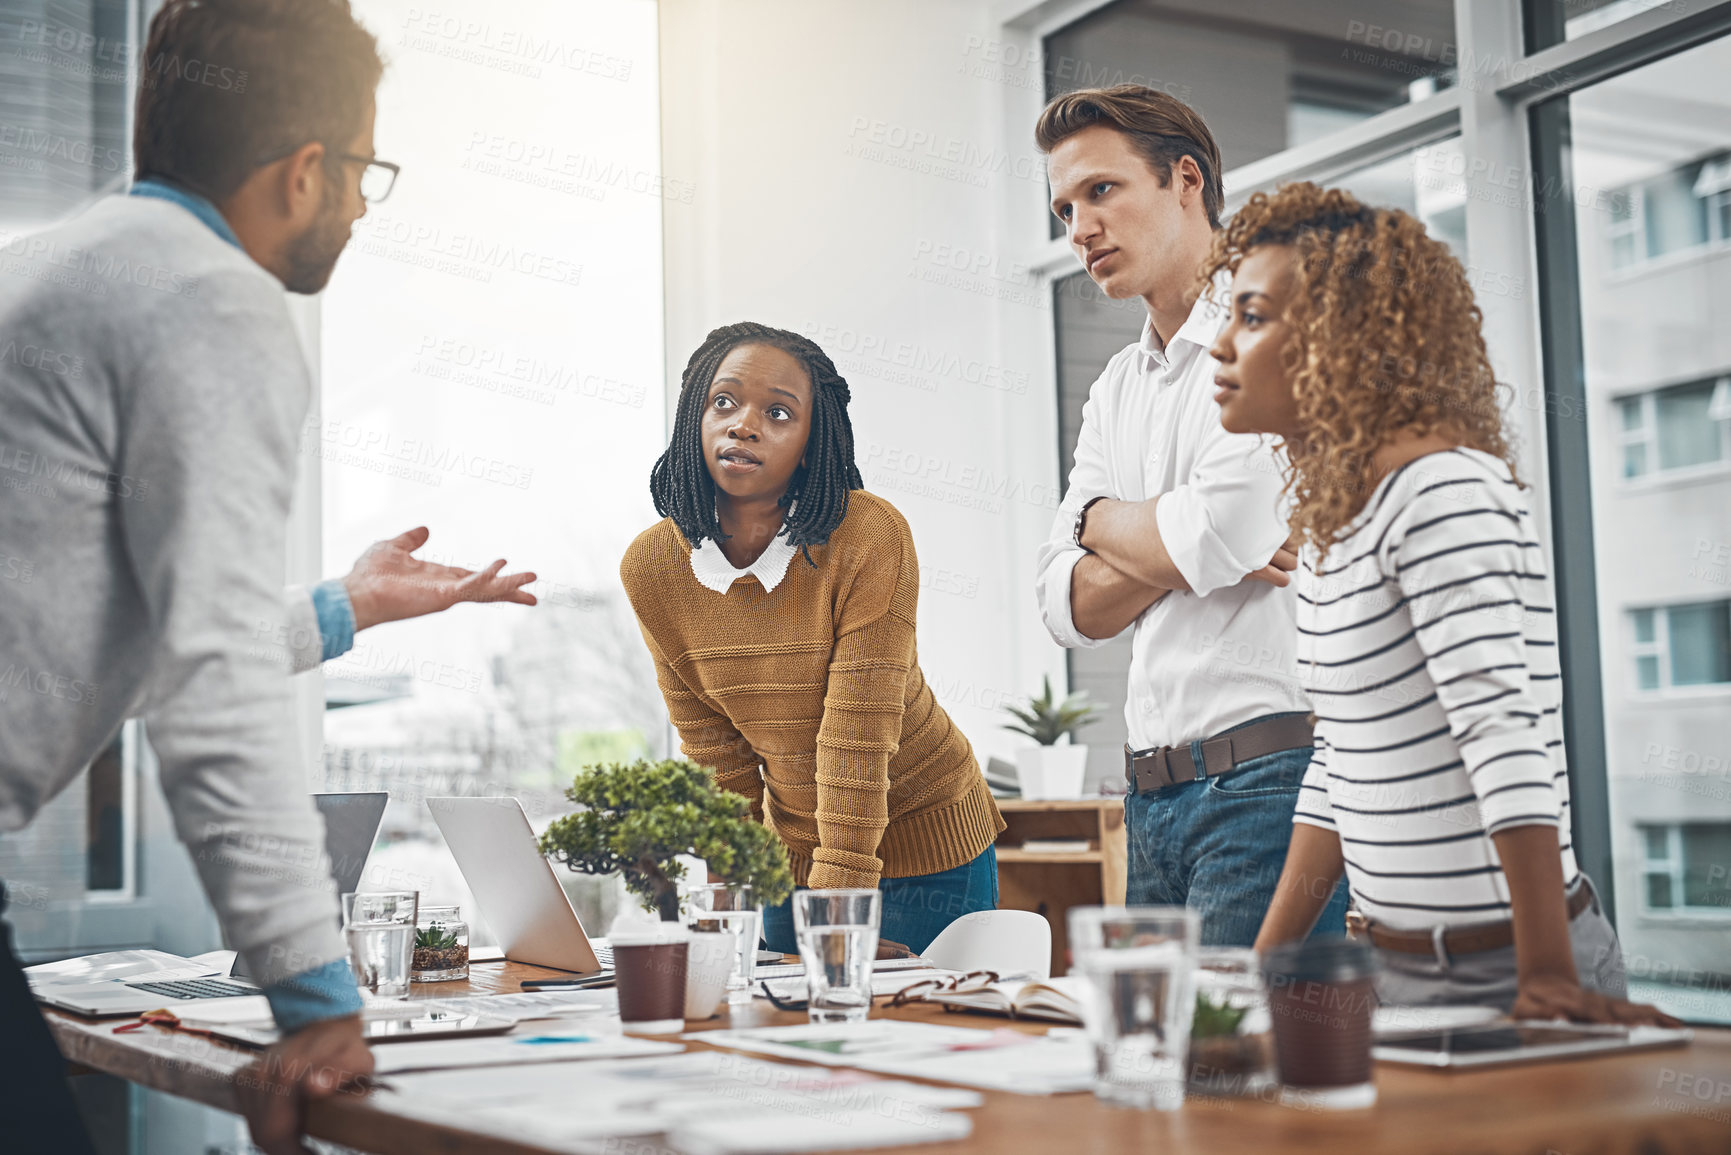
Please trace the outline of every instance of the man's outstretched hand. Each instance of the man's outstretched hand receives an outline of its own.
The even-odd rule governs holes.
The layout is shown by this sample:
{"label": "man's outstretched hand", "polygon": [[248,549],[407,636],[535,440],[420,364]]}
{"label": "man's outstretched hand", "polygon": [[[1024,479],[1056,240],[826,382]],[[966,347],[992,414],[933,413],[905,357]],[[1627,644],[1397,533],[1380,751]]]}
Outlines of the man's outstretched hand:
{"label": "man's outstretched hand", "polygon": [[374,625],[439,612],[461,602],[507,602],[536,606],[536,598],[521,588],[537,579],[534,572],[502,574],[505,559],[499,559],[480,572],[415,559],[411,554],[426,544],[431,531],[425,526],[412,529],[390,540],[377,542],[364,552],[343,581],[353,609],[356,632]]}

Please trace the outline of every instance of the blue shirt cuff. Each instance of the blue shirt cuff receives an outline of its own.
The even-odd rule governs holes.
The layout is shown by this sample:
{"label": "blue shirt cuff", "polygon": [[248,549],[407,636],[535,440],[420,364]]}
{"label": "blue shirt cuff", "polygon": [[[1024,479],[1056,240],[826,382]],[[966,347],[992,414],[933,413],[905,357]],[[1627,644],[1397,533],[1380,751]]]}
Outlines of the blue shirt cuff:
{"label": "blue shirt cuff", "polygon": [[321,640],[323,661],[329,661],[348,652],[354,645],[355,624],[351,602],[341,579],[330,579],[313,587],[311,595]]}
{"label": "blue shirt cuff", "polygon": [[340,959],[283,980],[263,990],[279,1029],[286,1035],[314,1022],[358,1013],[362,1008],[362,1001],[349,962]]}

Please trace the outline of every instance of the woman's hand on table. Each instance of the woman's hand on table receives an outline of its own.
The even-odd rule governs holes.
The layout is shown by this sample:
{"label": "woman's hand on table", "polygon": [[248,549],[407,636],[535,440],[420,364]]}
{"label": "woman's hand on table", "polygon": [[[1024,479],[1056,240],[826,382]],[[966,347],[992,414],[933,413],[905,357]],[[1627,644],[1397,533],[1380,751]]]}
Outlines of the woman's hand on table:
{"label": "woman's hand on table", "polygon": [[326,1098],[338,1092],[363,1086],[374,1069],[373,1058],[364,1040],[358,1014],[310,1023],[267,1050],[256,1062],[235,1076],[236,1097],[247,1119],[254,1143],[268,1155],[309,1155],[310,1149],[302,1142],[304,1107],[308,1101]]}
{"label": "woman's hand on table", "polygon": [[915,952],[908,946],[879,937],[876,958],[880,960],[915,957]]}
{"label": "woman's hand on table", "polygon": [[1678,1027],[1683,1023],[1650,1005],[1634,1003],[1587,990],[1572,978],[1565,976],[1538,976],[1520,983],[1515,1001],[1509,1013],[1512,1019],[1547,1020],[1560,1019],[1571,1022]]}

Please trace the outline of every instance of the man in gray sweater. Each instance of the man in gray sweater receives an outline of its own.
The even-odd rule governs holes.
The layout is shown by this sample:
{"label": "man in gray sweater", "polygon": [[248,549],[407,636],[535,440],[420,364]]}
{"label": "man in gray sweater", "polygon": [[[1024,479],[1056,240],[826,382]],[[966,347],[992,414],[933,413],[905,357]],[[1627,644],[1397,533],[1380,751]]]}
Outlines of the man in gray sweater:
{"label": "man in gray sweater", "polygon": [[[255,1139],[268,1153],[299,1151],[300,1104],[370,1072],[317,816],[304,778],[284,653],[260,642],[261,629],[287,632],[283,589],[286,519],[311,386],[282,291],[315,292],[324,285],[367,201],[387,191],[395,170],[373,159],[373,94],[382,68],[373,38],[353,21],[345,0],[169,0],[153,21],[145,50],[134,145],[138,182],[131,196],[106,199],[65,225],[0,246],[0,536],[6,554],[27,560],[30,581],[0,580],[0,832],[18,829],[88,764],[128,716],[144,715],[171,811],[226,933],[267,996],[286,1039],[240,1083]],[[0,1095],[7,1134],[26,1150],[88,1151],[50,1039],[8,948],[0,959],[0,1035],[20,1072]]]}

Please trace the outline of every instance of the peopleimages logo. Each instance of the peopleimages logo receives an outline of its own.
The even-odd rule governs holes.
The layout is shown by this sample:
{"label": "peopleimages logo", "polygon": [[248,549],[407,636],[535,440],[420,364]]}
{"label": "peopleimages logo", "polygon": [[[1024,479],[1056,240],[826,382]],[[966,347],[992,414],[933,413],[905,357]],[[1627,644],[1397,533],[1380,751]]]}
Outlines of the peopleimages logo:
{"label": "peopleimages logo", "polygon": [[535,469],[468,451],[461,447],[401,436],[387,430],[373,429],[334,419],[323,422],[310,417],[304,430],[303,450],[321,459],[438,485],[446,475],[455,475],[526,490],[531,484]]}
{"label": "peopleimages logo", "polygon": [[[143,500],[149,489],[148,481],[127,475],[113,473],[76,463],[47,457],[27,449],[0,443],[0,475],[17,474],[53,485],[64,485],[129,500]],[[9,483],[16,480],[8,476],[3,479]],[[52,496],[56,491],[48,490]]]}
{"label": "peopleimages logo", "polygon": [[71,354],[28,342],[8,340],[0,344],[0,365],[13,364],[73,379],[80,377],[84,366],[82,358]]}
{"label": "peopleimages logo", "polygon": [[199,280],[171,269],[142,262],[137,263],[112,255],[64,245],[41,234],[8,234],[0,231],[0,257],[21,259],[7,262],[4,272],[42,280],[59,280],[62,276],[74,289],[99,295],[106,294],[105,282],[129,284],[178,296],[195,297],[199,290]]}
{"label": "peopleimages logo", "polygon": [[14,689],[20,689],[88,708],[95,706],[100,685],[41,670],[35,670],[28,666],[13,664],[0,671],[0,701],[6,701]]}

